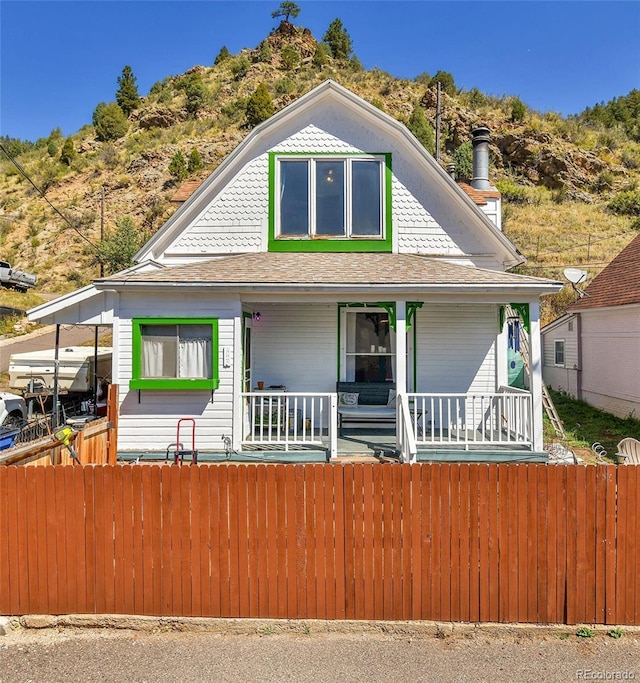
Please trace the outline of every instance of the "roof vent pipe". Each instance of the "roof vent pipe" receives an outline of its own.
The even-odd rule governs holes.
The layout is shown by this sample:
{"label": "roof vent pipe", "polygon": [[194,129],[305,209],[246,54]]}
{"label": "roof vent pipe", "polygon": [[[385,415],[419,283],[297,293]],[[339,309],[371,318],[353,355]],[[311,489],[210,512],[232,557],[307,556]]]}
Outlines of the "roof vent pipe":
{"label": "roof vent pipe", "polygon": [[483,126],[477,128],[472,131],[473,160],[473,177],[470,185],[477,190],[487,190],[491,188],[489,181],[489,150],[490,132],[488,128]]}
{"label": "roof vent pipe", "polygon": [[451,162],[447,164],[446,169],[449,176],[450,176],[454,181],[456,177],[455,172],[455,163]]}

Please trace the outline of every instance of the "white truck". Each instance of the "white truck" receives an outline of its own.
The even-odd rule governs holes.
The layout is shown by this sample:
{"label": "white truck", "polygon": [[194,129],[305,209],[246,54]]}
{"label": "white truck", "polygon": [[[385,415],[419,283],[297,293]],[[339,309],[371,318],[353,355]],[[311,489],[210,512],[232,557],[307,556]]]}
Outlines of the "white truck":
{"label": "white truck", "polygon": [[26,291],[31,287],[35,286],[37,278],[35,275],[31,274],[13,268],[8,261],[0,261],[0,285],[8,288],[12,288],[21,291]]}
{"label": "white truck", "polygon": [[21,427],[26,421],[27,415],[27,411],[25,399],[21,396],[6,392],[0,392],[0,427],[4,428]]}

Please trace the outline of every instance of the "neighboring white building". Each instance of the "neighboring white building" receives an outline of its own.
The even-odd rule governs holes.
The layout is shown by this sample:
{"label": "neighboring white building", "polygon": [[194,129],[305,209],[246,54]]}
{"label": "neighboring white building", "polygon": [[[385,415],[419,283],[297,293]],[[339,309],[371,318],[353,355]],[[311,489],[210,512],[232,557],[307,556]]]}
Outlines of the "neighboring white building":
{"label": "neighboring white building", "polygon": [[[544,379],[550,386],[564,391],[596,407],[621,417],[632,416],[640,419],[640,236],[636,236],[593,281],[586,290],[586,294],[568,308],[567,314],[544,328]],[[554,350],[562,346],[564,341],[565,360],[554,356]]]}
{"label": "neighboring white building", "polygon": [[[485,459],[499,452],[525,457],[542,451],[541,361],[539,327],[539,298],[560,288],[560,283],[506,272],[524,260],[499,228],[499,195],[488,181],[488,130],[475,132],[474,179],[465,193],[402,124],[334,82],[328,80],[257,127],[199,187],[137,255],[139,267],[95,281],[94,285],[31,310],[28,318],[46,323],[113,324],[113,382],[119,386],[119,450],[164,452],[176,439],[177,422],[182,418],[194,419],[199,452],[271,453],[284,448],[293,460],[315,448],[337,455],[338,380],[360,386],[360,404],[375,385],[395,391],[397,443],[402,458]],[[501,326],[503,305],[518,303],[530,331],[533,373],[530,392],[507,388],[507,336]]]}

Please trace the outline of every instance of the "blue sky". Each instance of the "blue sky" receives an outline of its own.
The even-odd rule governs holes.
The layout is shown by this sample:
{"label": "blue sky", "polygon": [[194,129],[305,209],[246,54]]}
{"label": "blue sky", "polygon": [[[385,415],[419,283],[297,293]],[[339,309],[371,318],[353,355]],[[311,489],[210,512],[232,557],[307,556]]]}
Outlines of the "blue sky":
{"label": "blue sky", "polygon": [[[320,40],[332,20],[339,16],[352,39],[354,51],[367,69],[376,66],[398,77],[413,78],[422,72],[451,71],[459,88],[477,88],[490,95],[517,95],[531,108],[568,115],[640,87],[640,2],[633,0],[615,2],[496,0],[486,2],[405,0],[300,0],[301,13],[295,23],[309,28]],[[57,126],[68,136],[90,122],[96,104],[114,99],[119,74],[127,63],[133,68],[141,95],[165,76],[179,74],[196,65],[210,66],[223,44],[234,54],[244,47],[253,48],[278,24],[271,16],[281,0],[199,0],[74,0],[0,0],[0,134],[31,140],[46,136]]]}

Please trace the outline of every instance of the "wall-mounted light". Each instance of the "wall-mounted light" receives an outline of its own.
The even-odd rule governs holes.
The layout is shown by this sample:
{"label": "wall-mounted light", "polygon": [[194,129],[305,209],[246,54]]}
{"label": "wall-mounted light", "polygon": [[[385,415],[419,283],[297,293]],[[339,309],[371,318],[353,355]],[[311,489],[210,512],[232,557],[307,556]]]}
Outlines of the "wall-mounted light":
{"label": "wall-mounted light", "polygon": [[252,313],[252,319],[255,321],[259,322],[261,319],[261,313],[259,312],[256,312]]}

